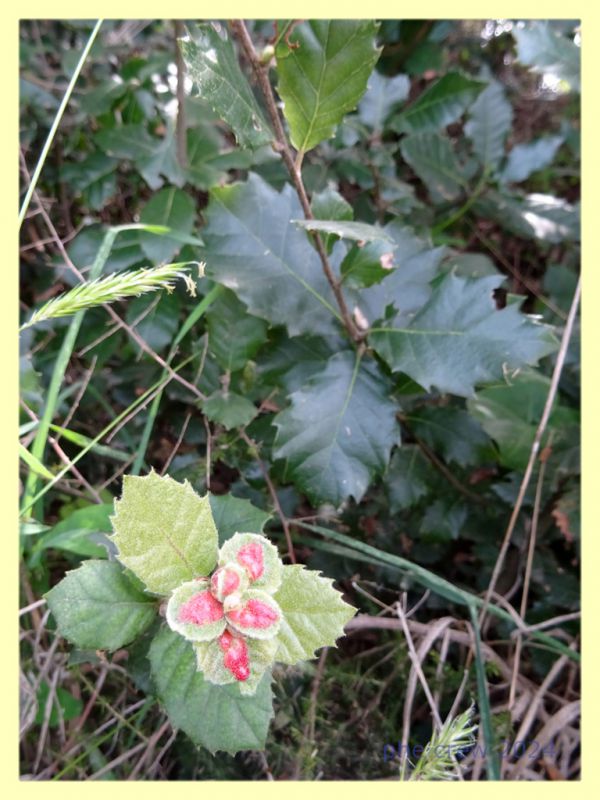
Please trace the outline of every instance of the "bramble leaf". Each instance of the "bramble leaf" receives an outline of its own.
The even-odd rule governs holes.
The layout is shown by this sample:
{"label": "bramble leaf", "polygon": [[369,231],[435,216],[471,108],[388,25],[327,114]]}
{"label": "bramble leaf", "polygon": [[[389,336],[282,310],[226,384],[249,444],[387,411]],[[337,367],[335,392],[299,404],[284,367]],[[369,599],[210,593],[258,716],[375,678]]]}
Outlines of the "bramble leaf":
{"label": "bramble leaf", "polygon": [[222,27],[209,23],[197,26],[197,37],[195,41],[188,39],[179,40],[181,51],[190,75],[198,87],[201,96],[207,100],[217,115],[231,127],[240,146],[255,149],[272,141],[274,137],[267,124],[260,108],[244,75],[239,66],[233,44]]}
{"label": "bramble leaf", "polygon": [[321,263],[305,232],[297,229],[289,220],[303,216],[301,207],[294,189],[287,183],[279,193],[256,174],[250,174],[246,182],[213,189],[209,205],[205,212],[206,224],[202,234],[206,245],[204,253],[207,264],[206,272],[212,279],[230,288],[247,305],[249,312],[274,324],[286,324],[291,337],[302,333],[332,333],[335,329],[335,319],[339,317],[331,289],[323,273]]}
{"label": "bramble leaf", "polygon": [[113,539],[119,550],[118,558],[140,578],[151,592],[165,595],[181,584],[196,577],[209,575],[217,561],[217,533],[213,519],[208,496],[199,497],[187,481],[181,484],[167,476],[162,477],[153,471],[145,477],[124,476],[122,498],[116,501],[113,522],[115,533]]}
{"label": "bramble leaf", "polygon": [[130,642],[148,628],[156,616],[157,610],[154,599],[145,594],[126,575],[119,563],[97,560],[86,560],[78,569],[67,572],[66,577],[45,595],[49,608],[55,616],[59,633],[81,649],[117,650]]}
{"label": "bramble leaf", "polygon": [[283,613],[281,628],[277,636],[278,646],[275,660],[291,665],[299,661],[313,658],[317,649],[326,646],[334,646],[337,639],[344,634],[344,625],[356,614],[356,609],[343,601],[341,593],[334,588],[332,580],[321,576],[318,572],[309,570],[300,565],[288,565],[283,568],[282,585],[274,597]]}
{"label": "bramble leaf", "polygon": [[448,274],[435,288],[429,301],[415,316],[402,327],[382,327],[372,330],[369,339],[372,345],[393,370],[404,372],[428,391],[434,386],[439,391],[464,396],[473,395],[475,385],[501,378],[504,371],[532,364],[555,349],[555,340],[548,327],[536,323],[521,313],[516,305],[512,304],[501,310],[496,309],[492,293],[504,280],[500,275],[474,279],[462,278]]}
{"label": "bramble leaf", "polygon": [[153,677],[159,697],[165,708],[174,727],[179,728],[190,737],[195,744],[205,746],[212,754],[220,750],[233,754],[242,750],[263,749],[270,721],[273,715],[270,671],[265,674],[253,695],[248,697],[242,695],[238,684],[221,686],[208,682],[197,668],[194,646],[164,625],[153,641],[149,653]]}
{"label": "bramble leaf", "polygon": [[323,370],[290,396],[291,406],[274,417],[277,430],[273,457],[286,459],[286,474],[315,502],[328,501],[338,506],[351,495],[359,503],[374,475],[382,473],[387,464],[391,447],[399,441],[399,430],[395,416],[397,407],[388,397],[392,387],[376,365],[364,362],[347,350],[331,357]]}
{"label": "bramble leaf", "polygon": [[289,37],[290,46],[284,39],[276,48],[277,70],[279,78],[277,90],[284,103],[284,115],[289,123],[292,143],[299,151],[306,152],[333,135],[336,126],[347,112],[354,109],[367,88],[367,81],[381,52],[374,43],[378,26],[375,22],[363,20],[309,20],[294,27]]}

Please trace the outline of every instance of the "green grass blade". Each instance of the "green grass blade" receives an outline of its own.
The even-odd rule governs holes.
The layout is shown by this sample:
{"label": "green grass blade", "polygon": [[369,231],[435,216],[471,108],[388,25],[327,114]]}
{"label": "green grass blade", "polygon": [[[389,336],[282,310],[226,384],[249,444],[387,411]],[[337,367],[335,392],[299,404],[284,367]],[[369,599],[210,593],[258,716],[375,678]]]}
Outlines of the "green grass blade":
{"label": "green grass blade", "polygon": [[52,480],[54,476],[47,468],[20,443],[19,444],[19,456],[29,468],[32,471],[37,475],[47,480]]}
{"label": "green grass blade", "polygon": [[[194,325],[224,290],[221,285],[214,285],[198,305],[192,311],[180,329],[174,340],[166,364],[170,364],[180,343]],[[144,459],[162,397],[162,391],[153,399],[140,440],[130,474],[139,475],[144,463]],[[164,369],[163,376],[167,373]]]}
{"label": "green grass blade", "polygon": [[480,632],[476,608],[471,606],[470,611],[475,640],[475,659],[479,712],[484,739],[487,765],[487,780],[501,780],[499,757],[496,747],[492,723],[492,717],[485,671],[485,663],[482,652]]}
{"label": "green grass blade", "polygon": [[19,212],[19,228],[20,228],[27,212],[31,200],[53,140],[82,68],[85,62],[102,24],[103,20],[99,19],[96,24],[81,55],[62,100],[46,140],[32,176],[24,199]]}

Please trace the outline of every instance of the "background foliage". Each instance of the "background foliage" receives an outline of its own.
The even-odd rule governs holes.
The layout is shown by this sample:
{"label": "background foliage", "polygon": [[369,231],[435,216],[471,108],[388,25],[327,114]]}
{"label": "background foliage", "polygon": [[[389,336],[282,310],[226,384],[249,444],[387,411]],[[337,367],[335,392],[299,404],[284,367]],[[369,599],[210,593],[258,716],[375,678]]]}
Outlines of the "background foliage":
{"label": "background foliage", "polygon": [[[105,22],[91,50],[50,150],[21,235],[22,318],[90,273],[108,226],[123,225],[102,268],[105,274],[169,262],[206,261],[206,277],[194,273],[195,298],[185,286],[116,303],[111,318],[102,306],[86,311],[75,331],[69,318],[46,321],[21,333],[21,439],[26,500],[54,481],[25,515],[21,531],[22,621],[22,772],[40,778],[374,778],[397,775],[398,763],[383,760],[384,743],[397,743],[408,713],[411,743],[425,743],[431,731],[430,709],[413,673],[406,640],[392,607],[406,591],[409,605],[424,599],[411,623],[442,720],[457,698],[477,698],[475,660],[462,625],[445,630],[442,618],[467,616],[444,592],[428,591],[408,572],[358,550],[360,544],[407,560],[478,596],[486,593],[549,390],[558,345],[576,289],[579,265],[579,42],[575,22],[411,21],[351,23],[247,23],[258,54],[270,45],[277,61],[269,76],[283,102],[291,143],[303,151],[297,162],[316,222],[308,220],[283,159],[269,144],[277,134],[249,65],[229,30],[188,23],[187,77],[175,39],[185,33],[182,22]],[[172,730],[152,692],[147,654],[152,632],[116,655],[69,650],[38,599],[84,558],[106,559],[109,518],[123,473],[144,474],[151,468],[191,482],[196,491],[238,497],[239,508],[291,557],[334,578],[365,617],[350,636],[316,662],[275,672],[275,714],[265,752],[212,757]],[[537,464],[495,592],[518,610],[525,592],[527,625],[565,616],[557,638],[576,647],[579,600],[579,329],[576,323],[544,440],[544,465]],[[516,664],[510,624],[491,618],[483,627],[493,730],[499,740],[549,735],[556,753],[528,761],[505,758],[505,777],[573,778],[578,776],[577,668],[569,659],[529,640]],[[29,21],[21,25],[21,172],[25,188],[92,26],[89,22]],[[307,228],[316,230],[349,309],[345,317]],[[54,384],[57,388],[47,447],[37,455],[33,443]],[[524,733],[524,713],[550,670],[553,677]],[[468,757],[464,773],[475,779],[485,774],[485,759]],[[536,537],[532,570],[525,569],[532,526]],[[169,226],[168,236],[150,232],[149,225]],[[512,683],[518,702],[506,710]]]}

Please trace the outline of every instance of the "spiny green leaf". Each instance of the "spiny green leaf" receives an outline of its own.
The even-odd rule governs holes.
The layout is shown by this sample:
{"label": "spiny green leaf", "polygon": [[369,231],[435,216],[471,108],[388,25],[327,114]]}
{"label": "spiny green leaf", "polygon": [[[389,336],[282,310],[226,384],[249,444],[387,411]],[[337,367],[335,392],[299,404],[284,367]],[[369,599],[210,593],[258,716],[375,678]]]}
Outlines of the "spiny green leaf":
{"label": "spiny green leaf", "polygon": [[272,515],[258,508],[246,499],[235,497],[231,494],[221,495],[214,495],[210,494],[209,499],[214,521],[219,535],[219,547],[238,531],[258,533],[262,533],[265,525]]}
{"label": "spiny green leaf", "polygon": [[531,67],[533,72],[549,73],[565,81],[574,89],[578,91],[580,87],[580,48],[552,27],[552,21],[540,21],[536,20],[527,22],[523,27],[513,26],[512,33],[517,43],[517,57],[520,62]]}
{"label": "spiny green leaf", "polygon": [[351,495],[359,503],[374,475],[379,474],[386,468],[392,446],[398,442],[399,431],[395,417],[396,405],[388,399],[392,386],[374,364],[368,364],[346,350],[332,356],[323,370],[290,396],[291,406],[276,416],[274,423],[278,429],[275,441],[274,458],[286,458],[286,474],[315,502],[328,501],[338,506]]}
{"label": "spiny green leaf", "polygon": [[197,667],[193,646],[182,637],[164,625],[153,641],[149,653],[153,678],[160,698],[174,727],[183,730],[195,744],[205,746],[212,754],[220,750],[233,754],[242,750],[255,750],[264,748],[270,721],[273,715],[270,671],[265,674],[254,695],[243,697],[237,685],[220,686],[207,682]]}
{"label": "spiny green leaf", "polygon": [[393,515],[403,509],[413,506],[435,486],[435,472],[419,446],[415,445],[404,445],[394,452],[385,479],[390,501],[390,510]]}
{"label": "spiny green leaf", "polygon": [[182,583],[210,573],[215,565],[217,557],[217,532],[213,520],[208,496],[200,498],[187,482],[180,484],[168,476],[161,477],[153,471],[145,477],[124,476],[122,498],[116,501],[113,522],[115,533],[113,539],[119,550],[118,558],[145,583],[149,591],[165,595]]}
{"label": "spiny green leaf", "polygon": [[118,563],[105,561],[87,560],[77,569],[67,573],[64,579],[45,595],[48,605],[56,619],[59,632],[79,648],[115,650],[129,643],[149,627],[156,615],[156,603],[132,583]]}
{"label": "spiny green leaf", "polygon": [[369,78],[367,90],[359,104],[358,109],[359,118],[364,124],[376,131],[382,131],[387,120],[393,108],[400,103],[407,99],[410,89],[410,80],[407,75],[402,74],[389,78],[374,70]]}
{"label": "spiny green leaf", "polygon": [[281,40],[276,50],[278,81],[278,92],[284,103],[284,114],[289,124],[292,144],[300,151],[306,152],[333,135],[335,127],[347,112],[355,108],[366,89],[368,79],[380,53],[374,42],[378,26],[375,22],[362,20],[309,20],[295,27],[289,37],[290,45]]}
{"label": "spiny green leaf", "polygon": [[470,173],[458,160],[447,137],[436,133],[423,133],[407,137],[401,143],[402,156],[426,186],[433,202],[437,203],[457,200],[461,194],[467,191],[467,178]]}
{"label": "spiny green leaf", "polygon": [[207,315],[209,342],[209,352],[214,356],[221,367],[228,372],[234,372],[243,368],[249,360],[253,358],[261,346],[267,339],[267,324],[262,320],[248,314],[244,305],[237,298],[233,291],[222,290],[222,294],[211,307]]}
{"label": "spiny green leaf", "polygon": [[[196,214],[194,202],[190,196],[173,185],[157,192],[143,208],[140,215],[140,222],[149,224],[165,226],[181,233],[190,234],[193,227]],[[180,248],[179,243],[167,234],[163,237],[140,232],[140,241],[142,248],[149,259],[158,264],[164,262],[169,261]]]}
{"label": "spiny green leaf", "polygon": [[419,133],[427,131],[437,131],[459,119],[463,113],[485,87],[485,83],[471,79],[457,72],[449,72],[427,88],[410,107],[394,120],[392,127],[399,131],[410,133]]}
{"label": "spiny green leaf", "polygon": [[473,149],[483,166],[492,170],[496,168],[504,155],[505,140],[512,124],[512,108],[506,97],[502,85],[496,81],[492,81],[474,102],[469,111],[469,120],[465,126],[465,133],[471,140],[473,144]]}
{"label": "spiny green leaf", "polygon": [[323,220],[317,219],[313,220],[297,219],[291,221],[297,226],[308,230],[321,232],[356,241],[392,241],[391,237],[385,233],[384,229],[377,226],[359,222],[334,220]]}
{"label": "spiny green leaf", "polygon": [[233,44],[222,27],[209,24],[198,25],[196,42],[189,39],[178,40],[190,75],[198,87],[200,94],[211,106],[217,115],[231,127],[240,146],[255,149],[272,141],[274,137],[267,124],[249,85],[239,66]]}
{"label": "spiny green leaf", "polygon": [[502,181],[509,183],[516,183],[524,181],[533,173],[551,164],[563,141],[563,136],[545,136],[531,142],[517,145],[510,150],[506,164],[500,176]]}
{"label": "spiny green leaf", "polygon": [[274,597],[283,613],[281,628],[277,638],[279,646],[274,660],[293,665],[299,661],[313,658],[316,650],[322,647],[335,645],[337,639],[344,634],[344,625],[356,614],[356,609],[343,601],[341,593],[334,589],[332,580],[321,576],[318,572],[306,570],[303,566],[296,565],[283,567],[282,584]]}
{"label": "spiny green leaf", "polygon": [[339,317],[331,289],[324,275],[319,257],[304,232],[297,229],[289,220],[302,216],[300,203],[292,187],[286,184],[280,194],[257,175],[250,173],[247,182],[216,188],[211,192],[211,201],[205,213],[206,225],[203,231],[207,275],[233,290],[250,312],[274,324],[285,324],[292,337],[301,333],[332,333],[335,329],[335,319]]}
{"label": "spiny green leaf", "polygon": [[405,327],[397,328],[393,325],[372,330],[369,338],[372,345],[393,370],[404,372],[428,391],[434,386],[439,391],[464,396],[473,395],[475,385],[501,378],[504,371],[535,363],[538,359],[554,350],[557,343],[547,327],[535,323],[520,312],[516,305],[510,305],[500,311],[496,309],[492,293],[504,280],[500,276],[475,279],[466,279],[448,274],[437,286],[428,302]]}
{"label": "spiny green leaf", "polygon": [[228,430],[234,428],[247,426],[256,416],[259,411],[254,404],[245,397],[229,390],[217,390],[208,397],[202,404],[202,410],[208,419],[221,425]]}

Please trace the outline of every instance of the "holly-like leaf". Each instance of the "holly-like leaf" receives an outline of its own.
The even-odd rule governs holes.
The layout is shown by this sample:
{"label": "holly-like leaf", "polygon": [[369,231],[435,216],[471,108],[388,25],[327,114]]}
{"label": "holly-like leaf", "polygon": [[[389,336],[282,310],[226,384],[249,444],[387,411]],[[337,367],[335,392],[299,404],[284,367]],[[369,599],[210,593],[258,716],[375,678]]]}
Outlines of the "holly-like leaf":
{"label": "holly-like leaf", "polygon": [[391,237],[387,234],[383,228],[365,223],[351,221],[329,220],[314,219],[316,220],[294,219],[291,221],[297,226],[308,230],[321,232],[337,236],[337,237],[357,241],[392,241]]}
{"label": "holly-like leaf", "polygon": [[354,109],[367,88],[367,82],[380,53],[374,41],[378,26],[375,22],[362,20],[310,20],[297,25],[288,37],[289,45],[283,38],[276,50],[278,81],[277,91],[284,102],[284,114],[289,125],[292,143],[300,152],[306,152],[333,135],[335,128],[347,112]]}
{"label": "holly-like leaf", "polygon": [[433,202],[437,203],[457,200],[461,194],[468,191],[467,178],[471,172],[460,164],[453,150],[449,139],[445,136],[429,132],[407,137],[401,143],[402,156],[426,186]]}
{"label": "holly-like leaf", "polygon": [[320,259],[303,231],[289,221],[303,214],[295,191],[287,183],[280,194],[256,174],[250,174],[246,183],[215,188],[211,193],[211,201],[205,212],[206,226],[203,231],[207,275],[233,290],[247,306],[250,313],[276,324],[286,325],[291,336],[303,333],[332,333],[335,329],[335,319],[339,317],[331,289],[323,273]]}
{"label": "holly-like leaf", "polygon": [[191,78],[198,87],[201,97],[209,103],[217,115],[231,127],[240,146],[255,149],[272,141],[274,137],[265,120],[261,110],[239,65],[234,47],[225,30],[220,25],[208,23],[197,26],[196,40],[186,39],[179,40],[181,51]]}
{"label": "holly-like leaf", "polygon": [[517,145],[510,150],[506,165],[501,174],[501,180],[508,183],[521,182],[525,180],[533,173],[551,164],[563,141],[563,136],[557,135],[555,136],[544,136],[532,142]]}
{"label": "holly-like leaf", "polygon": [[202,410],[208,419],[221,425],[227,430],[248,425],[257,416],[258,410],[254,404],[245,397],[229,390],[217,390],[202,402]]}
{"label": "holly-like leaf", "polygon": [[240,302],[232,291],[223,291],[217,300],[211,307],[207,316],[209,339],[209,350],[223,369],[230,372],[234,372],[244,367],[248,361],[254,357],[261,346],[267,339],[267,325],[264,320],[248,315],[245,306]]}
{"label": "holly-like leaf", "polygon": [[155,601],[134,584],[126,575],[119,563],[97,560],[86,560],[78,569],[67,572],[63,580],[45,595],[49,607],[55,617],[60,634],[78,647],[84,649],[96,649],[113,651],[129,643],[150,626],[157,613]]}
{"label": "holly-like leaf", "polygon": [[436,287],[429,301],[405,326],[373,329],[369,338],[372,345],[393,370],[404,372],[428,391],[434,386],[439,391],[464,396],[473,395],[475,385],[501,378],[504,371],[532,364],[555,349],[555,339],[547,327],[536,323],[521,313],[516,305],[512,304],[501,310],[496,309],[492,293],[504,280],[501,276],[467,279],[448,274]]}
{"label": "holly-like leaf", "polygon": [[385,478],[390,504],[390,510],[392,514],[414,505],[435,487],[436,474],[432,466],[423,453],[422,449],[416,445],[404,445],[394,452]]}
{"label": "holly-like leaf", "polygon": [[[140,222],[148,224],[165,226],[183,234],[191,234],[196,214],[194,201],[189,195],[173,186],[158,191],[143,208],[140,215]],[[169,235],[157,236],[149,233],[141,232],[140,238],[141,245],[146,255],[156,264],[169,261],[172,257],[181,247],[181,243],[169,237]]]}
{"label": "holly-like leaf", "polygon": [[211,495],[209,497],[213,517],[219,536],[219,546],[223,546],[224,542],[240,530],[256,533],[262,533],[265,524],[271,518],[271,514],[260,509],[245,499],[235,497],[231,494],[221,495]]}
{"label": "holly-like leaf", "polygon": [[409,133],[421,133],[427,131],[437,131],[458,120],[485,87],[485,83],[471,79],[457,72],[449,72],[427,88],[409,108],[393,121],[392,127],[397,130]]}
{"label": "holly-like leaf", "polygon": [[373,477],[385,470],[392,446],[398,442],[399,431],[395,416],[397,407],[389,398],[391,385],[374,364],[368,364],[346,350],[331,357],[322,371],[291,395],[291,405],[273,419],[277,429],[273,457],[286,459],[286,475],[315,502],[328,501],[338,506],[351,495],[359,503]]}
{"label": "holly-like leaf", "polygon": [[410,429],[437,453],[441,454],[445,461],[456,463],[463,467],[486,459],[491,453],[491,442],[479,423],[464,409],[447,407],[426,407],[412,413],[410,420]]}
{"label": "holly-like leaf", "polygon": [[517,58],[521,63],[531,67],[532,71],[551,74],[566,82],[574,89],[578,91],[580,87],[580,48],[553,27],[552,21],[540,21],[536,20],[527,22],[523,27],[514,26],[512,32],[517,44]]}
{"label": "holly-like leaf", "polygon": [[473,150],[483,166],[493,170],[497,167],[504,154],[505,141],[512,124],[512,108],[505,96],[504,88],[498,81],[492,81],[481,93],[469,110],[469,120],[465,126],[465,133],[471,140],[473,144]]}
{"label": "holly-like leaf", "polygon": [[149,653],[153,677],[158,695],[166,710],[173,726],[187,734],[195,744],[205,746],[212,754],[220,750],[233,754],[242,750],[263,749],[270,721],[273,715],[270,671],[266,673],[252,696],[242,696],[238,684],[221,686],[208,682],[198,669],[193,645],[164,625],[153,641]]}
{"label": "holly-like leaf", "polygon": [[283,567],[281,587],[274,596],[283,614],[280,630],[277,637],[278,647],[275,660],[292,665],[300,661],[313,658],[316,650],[322,647],[335,645],[337,639],[344,634],[344,625],[356,614],[356,609],[345,602],[340,592],[334,589],[332,580],[321,576],[318,572],[307,570],[302,566],[296,565]]}
{"label": "holly-like leaf", "polygon": [[162,477],[153,471],[145,477],[124,476],[122,498],[116,501],[113,522],[115,533],[113,539],[119,550],[118,558],[140,578],[151,592],[165,595],[181,584],[196,577],[208,575],[215,566],[217,558],[217,533],[213,519],[208,496],[199,497],[187,481],[181,484],[167,476]]}
{"label": "holly-like leaf", "polygon": [[410,80],[408,76],[402,74],[389,78],[374,70],[368,81],[368,87],[366,92],[359,104],[358,109],[359,118],[366,125],[376,131],[382,131],[387,120],[394,107],[407,99],[410,89]]}

